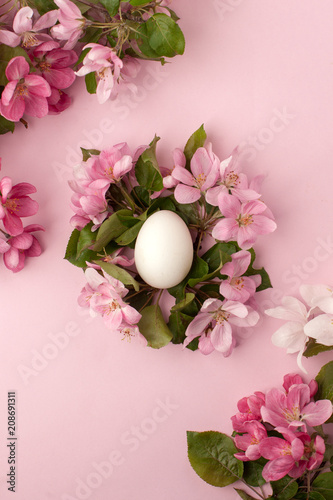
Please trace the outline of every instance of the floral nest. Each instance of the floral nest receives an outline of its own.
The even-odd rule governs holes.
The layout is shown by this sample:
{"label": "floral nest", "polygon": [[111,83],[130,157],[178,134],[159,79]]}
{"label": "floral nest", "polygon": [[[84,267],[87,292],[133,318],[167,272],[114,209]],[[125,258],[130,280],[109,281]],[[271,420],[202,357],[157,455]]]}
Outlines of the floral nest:
{"label": "floral nest", "polygon": [[[208,354],[215,350],[226,356],[230,355],[242,330],[255,325],[260,320],[255,298],[256,293],[271,286],[267,271],[254,268],[255,253],[252,247],[258,235],[268,234],[276,229],[272,213],[261,200],[259,192],[262,176],[256,177],[249,183],[246,175],[240,171],[240,154],[237,147],[230,157],[221,162],[213,151],[211,143],[205,146],[206,134],[202,125],[188,140],[183,151],[177,148],[173,152],[173,168],[167,169],[159,166],[156,154],[157,137],[147,146],[142,146],[132,155],[126,142],[100,151],[83,149],[83,162],[74,169],[74,179],[69,184],[74,193],[70,202],[75,213],[71,220],[75,228],[69,240],[65,257],[71,263],[84,269],[87,282],[78,299],[81,306],[89,309],[92,315],[101,315],[107,327],[129,339],[136,337],[154,348],[160,348],[171,342]],[[153,278],[157,275],[157,282],[147,279],[144,272],[139,272],[138,241],[149,222],[163,213],[177,219],[190,236],[190,260],[172,285],[158,282],[158,274],[166,270],[171,277],[175,268],[186,261],[176,253],[184,251],[184,244],[177,237],[174,227],[162,220],[150,233],[148,240],[143,242],[143,257],[149,255],[148,272],[153,269]],[[169,249],[163,253],[160,238],[164,239],[162,245]],[[163,307],[172,300],[173,306]]]}

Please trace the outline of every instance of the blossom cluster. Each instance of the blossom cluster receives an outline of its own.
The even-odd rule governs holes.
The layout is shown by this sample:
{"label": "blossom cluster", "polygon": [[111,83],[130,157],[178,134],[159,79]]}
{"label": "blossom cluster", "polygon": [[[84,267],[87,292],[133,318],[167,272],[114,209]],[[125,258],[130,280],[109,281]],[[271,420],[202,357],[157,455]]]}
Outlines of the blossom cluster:
{"label": "blossom cluster", "polygon": [[[26,257],[35,257],[41,255],[41,247],[38,240],[33,233],[44,230],[43,226],[36,224],[30,224],[24,227],[21,218],[35,215],[38,210],[38,204],[35,200],[31,199],[29,195],[36,192],[36,188],[32,184],[26,183],[20,183],[13,185],[11,178],[6,176],[0,180],[0,220],[2,227],[0,225],[0,252],[3,256],[5,266],[13,272],[17,272],[23,269]],[[1,167],[1,158],[0,160],[0,169]]]}
{"label": "blossom cluster", "polygon": [[286,321],[286,323],[282,326],[273,334],[272,339],[273,344],[287,349],[287,353],[298,353],[297,360],[299,367],[305,372],[302,363],[302,355],[310,356],[322,351],[333,349],[333,291],[332,287],[325,285],[308,285],[302,284],[299,290],[303,301],[291,296],[285,296],[282,300],[282,305],[265,311],[268,316]]}
{"label": "blossom cluster", "polygon": [[301,377],[296,374],[289,374],[284,377],[283,390],[273,388],[265,394],[259,391],[248,397],[242,398],[238,403],[238,413],[231,418],[233,427],[236,434],[234,440],[237,448],[242,451],[235,454],[236,458],[242,461],[254,461],[264,457],[267,461],[262,470],[262,476],[267,482],[276,481],[288,475],[292,478],[300,478],[307,471],[312,471],[318,468],[323,461],[325,450],[324,438],[315,431],[311,433],[311,428],[319,426],[326,422],[332,415],[333,407],[330,400],[319,400],[314,402],[312,398],[316,394],[318,387],[317,383],[314,379],[308,384],[304,383]]}
{"label": "blossom cluster", "polygon": [[[221,161],[214,152],[210,143],[205,145],[206,135],[202,126],[190,138],[183,151],[178,148],[173,151],[171,167],[159,167],[156,152],[157,136],[149,145],[142,145],[133,153],[126,142],[101,150],[83,150],[83,161],[74,168],[74,179],[68,182],[72,191],[71,206],[74,212],[71,222],[74,227],[65,256],[72,263],[86,270],[88,282],[96,273],[105,280],[111,277],[123,283],[131,292],[122,295],[118,302],[117,311],[129,305],[140,313],[133,332],[151,338],[151,334],[144,331],[148,323],[145,318],[155,306],[154,314],[161,318],[158,302],[162,292],[143,281],[137,271],[134,260],[134,246],[142,224],[156,211],[171,210],[181,217],[189,228],[193,243],[193,265],[185,281],[165,291],[176,299],[175,308],[170,311],[168,322],[160,325],[164,333],[159,343],[174,341],[192,349],[198,349],[205,355],[217,350],[227,357],[231,354],[241,335],[242,328],[253,327],[260,319],[255,297],[256,292],[271,285],[265,269],[254,269],[255,254],[252,247],[257,237],[275,231],[276,225],[272,213],[260,199],[261,195],[259,191],[262,177],[256,177],[251,183],[241,169],[240,157],[237,148],[227,160]],[[93,314],[100,313],[106,319],[102,309],[92,306]],[[110,321],[106,321],[107,327],[117,330]]]}
{"label": "blossom cluster", "polygon": [[164,63],[164,56],[171,57],[183,53],[185,44],[183,35],[177,23],[175,14],[169,7],[170,0],[156,0],[152,2],[139,4],[117,0],[113,2],[79,2],[68,0],[54,0],[55,9],[51,10],[49,4],[45,6],[32,0],[27,6],[24,2],[5,3],[8,7],[7,12],[0,13],[0,57],[6,73],[0,76],[0,116],[4,132],[13,131],[15,122],[21,121],[27,126],[25,115],[41,118],[48,114],[59,114],[71,105],[71,97],[64,91],[72,85],[77,76],[84,76],[88,92],[97,94],[98,101],[103,104],[107,99],[116,97],[119,85],[125,85],[135,93],[136,87],[132,81],[138,74],[140,67],[138,59],[151,59]]}

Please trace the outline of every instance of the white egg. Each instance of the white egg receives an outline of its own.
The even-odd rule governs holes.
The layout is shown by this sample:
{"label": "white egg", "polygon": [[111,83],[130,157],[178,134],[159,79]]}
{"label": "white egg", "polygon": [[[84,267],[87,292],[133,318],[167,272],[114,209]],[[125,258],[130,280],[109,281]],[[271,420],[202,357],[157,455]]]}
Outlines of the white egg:
{"label": "white egg", "polygon": [[166,210],[157,211],[147,219],[143,225],[139,233],[136,241],[134,258],[137,270],[142,279],[151,286],[164,289],[177,285],[185,278],[191,267],[193,259],[193,245],[191,236],[187,226],[183,220],[174,212]]}

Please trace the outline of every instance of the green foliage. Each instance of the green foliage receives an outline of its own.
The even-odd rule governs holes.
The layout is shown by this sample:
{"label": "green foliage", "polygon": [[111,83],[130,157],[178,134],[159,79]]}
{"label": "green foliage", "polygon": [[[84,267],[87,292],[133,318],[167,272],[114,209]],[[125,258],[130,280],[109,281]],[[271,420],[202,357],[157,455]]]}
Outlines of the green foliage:
{"label": "green foliage", "polygon": [[163,179],[159,169],[158,163],[156,157],[156,145],[159,139],[156,135],[149,147],[142,153],[137,162],[135,168],[135,175],[138,182],[140,186],[144,188],[149,192],[159,191],[163,189]]}
{"label": "green foliage", "polygon": [[150,17],[146,22],[146,32],[149,45],[158,56],[172,57],[183,54],[185,49],[185,41],[184,36],[179,26],[172,18],[165,14],[161,13],[157,13]]}
{"label": "green foliage", "polygon": [[191,465],[197,474],[205,481],[213,486],[222,487],[229,485],[241,478],[243,474],[243,462],[235,458],[234,455],[237,451],[232,439],[227,435],[214,431],[202,432],[200,433],[187,431],[188,455]]}
{"label": "green foliage", "polygon": [[277,481],[271,481],[271,485],[273,490],[274,498],[277,500],[289,500],[293,499],[296,494],[298,490],[298,484],[296,480],[288,476],[286,476],[281,479]]}
{"label": "green foliage", "polygon": [[262,458],[255,461],[244,462],[244,470],[243,479],[251,486],[256,487],[264,485],[266,481],[262,478],[262,471],[264,466],[267,461]]}
{"label": "green foliage", "polygon": [[101,4],[107,9],[110,15],[111,16],[115,16],[117,13],[119,9],[120,4],[120,0],[100,0]]}
{"label": "green foliage", "polygon": [[100,251],[112,240],[114,240],[127,230],[126,226],[120,221],[119,216],[122,215],[128,215],[133,213],[129,210],[124,209],[114,213],[109,218],[104,221],[98,230],[95,243],[93,249],[96,251]]}
{"label": "green foliage", "polygon": [[80,148],[82,152],[83,160],[85,162],[93,155],[99,155],[100,153],[100,151],[95,149],[87,149],[80,147],[82,148]]}
{"label": "green foliage", "polygon": [[325,500],[333,500],[333,472],[326,472],[321,474],[313,481],[312,486],[312,487],[314,491],[319,493],[323,496]]}
{"label": "green foliage", "polygon": [[96,92],[97,86],[97,82],[95,72],[91,72],[85,76],[85,80],[87,91],[91,94],[95,94]]}
{"label": "green foliage", "polygon": [[303,354],[306,357],[311,357],[319,354],[319,353],[328,351],[333,350],[333,346],[326,346],[322,344],[318,343],[317,343],[315,339],[310,338],[306,345],[306,349]]}
{"label": "green foliage", "polygon": [[310,491],[312,492],[298,492],[296,496],[293,498],[296,500],[325,500],[325,497],[318,492],[314,491]]}
{"label": "green foliage", "polygon": [[41,16],[49,11],[50,11],[58,8],[56,4],[52,1],[54,0],[34,0],[34,6],[38,11]]}
{"label": "green foliage", "polygon": [[188,169],[190,165],[190,162],[195,152],[199,147],[203,147],[207,137],[207,135],[204,129],[204,125],[201,125],[199,129],[194,132],[188,140],[185,146],[184,150],[184,154],[186,158],[186,165]]}
{"label": "green foliage", "polygon": [[13,133],[15,128],[15,123],[10,121],[6,119],[2,116],[0,114],[0,136],[9,132]]}
{"label": "green foliage", "polygon": [[142,311],[142,318],[138,324],[140,332],[147,340],[149,346],[153,348],[158,349],[165,346],[171,341],[173,336],[166,323],[163,317],[162,312],[158,304],[154,304],[147,307]]}
{"label": "green foliage", "polygon": [[243,500],[257,500],[257,498],[253,497],[247,493],[243,490],[235,488],[234,489],[242,499]]}
{"label": "green foliage", "polygon": [[74,265],[81,268],[85,269],[87,266],[86,262],[88,261],[91,262],[97,258],[98,258],[97,253],[92,250],[88,249],[78,251],[78,246],[80,249],[81,243],[81,232],[75,228],[72,233],[68,242],[65,255],[65,259]]}
{"label": "green foliage", "polygon": [[[318,374],[316,378],[318,385],[318,392],[314,395],[315,400],[325,399],[329,399],[333,404],[333,360],[323,366]],[[331,416],[327,422],[333,423],[333,416]],[[333,488],[333,482],[332,485]]]}

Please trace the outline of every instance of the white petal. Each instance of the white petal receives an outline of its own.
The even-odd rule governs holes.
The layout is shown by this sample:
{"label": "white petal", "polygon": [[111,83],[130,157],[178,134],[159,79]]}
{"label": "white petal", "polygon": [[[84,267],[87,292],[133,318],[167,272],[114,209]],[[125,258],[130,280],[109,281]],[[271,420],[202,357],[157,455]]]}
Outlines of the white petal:
{"label": "white petal", "polygon": [[297,322],[287,322],[274,333],[272,337],[272,342],[274,345],[288,349],[288,353],[292,353],[297,352],[302,349],[307,338],[304,332],[303,326]]}
{"label": "white petal", "polygon": [[305,333],[310,337],[314,338],[318,342],[324,345],[329,346],[333,346],[333,315],[329,314],[321,314],[307,323],[304,328]]}
{"label": "white petal", "polygon": [[310,307],[314,307],[319,299],[326,297],[332,297],[333,294],[333,290],[329,287],[325,285],[305,285],[305,284],[300,286],[300,293],[302,297]]}

